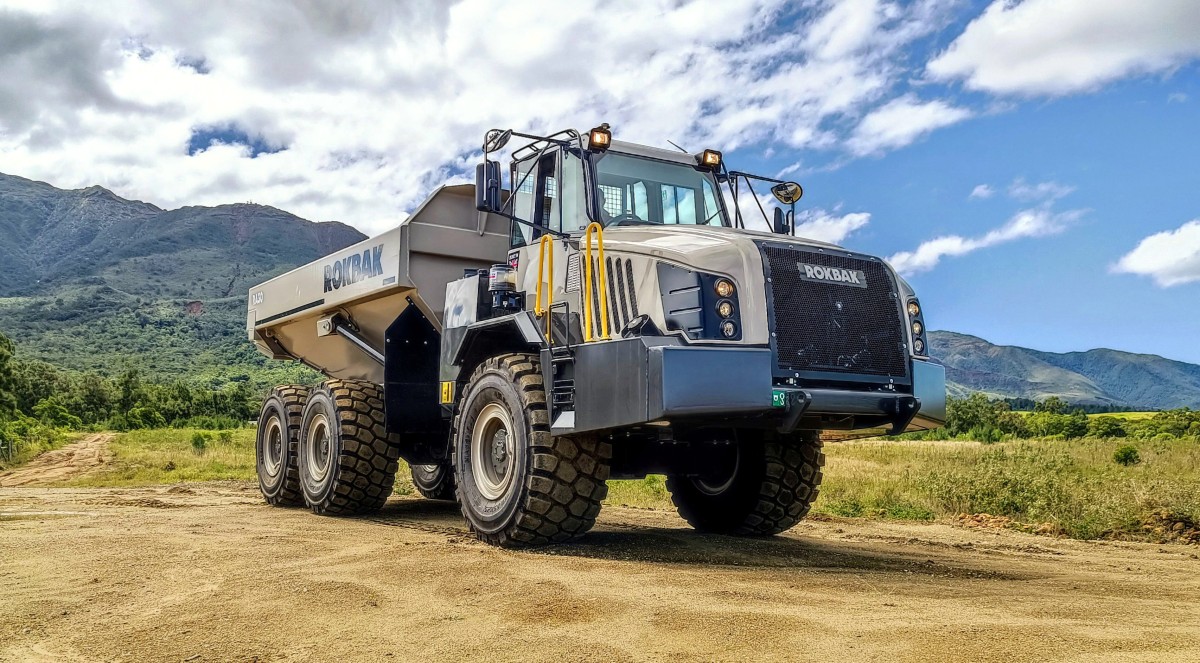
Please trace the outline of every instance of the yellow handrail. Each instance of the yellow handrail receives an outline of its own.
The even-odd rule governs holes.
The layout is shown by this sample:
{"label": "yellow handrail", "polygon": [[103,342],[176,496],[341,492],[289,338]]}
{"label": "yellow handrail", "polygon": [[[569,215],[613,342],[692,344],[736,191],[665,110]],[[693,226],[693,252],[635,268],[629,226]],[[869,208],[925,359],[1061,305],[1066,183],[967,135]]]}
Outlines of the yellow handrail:
{"label": "yellow handrail", "polygon": [[[534,313],[538,316],[546,315],[546,335],[547,341],[551,341],[551,316],[549,312],[553,303],[553,257],[554,253],[553,238],[550,234],[544,234],[539,241],[538,278],[536,287]],[[542,307],[543,281],[546,286],[546,307]],[[544,266],[548,266],[548,273],[544,273]],[[545,260],[548,252],[549,258]]]}
{"label": "yellow handrail", "polygon": [[592,333],[592,318],[591,314],[593,309],[592,294],[592,237],[594,232],[596,237],[598,258],[599,284],[598,291],[601,333],[600,340],[610,340],[609,327],[609,316],[607,304],[607,283],[603,239],[603,226],[597,222],[593,222],[585,230],[584,258],[585,262],[584,325],[584,339],[586,343],[594,340]]}

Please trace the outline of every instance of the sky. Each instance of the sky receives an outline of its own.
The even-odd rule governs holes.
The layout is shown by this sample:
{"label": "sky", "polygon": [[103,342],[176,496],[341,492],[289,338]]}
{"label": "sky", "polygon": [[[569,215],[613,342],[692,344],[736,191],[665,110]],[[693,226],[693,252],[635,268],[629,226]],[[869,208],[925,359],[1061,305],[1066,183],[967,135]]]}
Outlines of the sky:
{"label": "sky", "polygon": [[0,0],[0,171],[75,189],[97,184],[165,208],[251,201],[284,209],[309,219],[343,221],[371,235],[393,227],[442,182],[468,180],[489,127],[546,132],[610,122],[616,139],[660,146],[721,149],[731,168],[793,179],[804,185],[800,233],[886,258],[918,290],[930,328],[973,334],[995,342],[1058,352],[1106,347],[1200,363],[1200,6],[1195,0],[995,0],[632,1],[628,2],[325,2],[297,0],[207,2]]}

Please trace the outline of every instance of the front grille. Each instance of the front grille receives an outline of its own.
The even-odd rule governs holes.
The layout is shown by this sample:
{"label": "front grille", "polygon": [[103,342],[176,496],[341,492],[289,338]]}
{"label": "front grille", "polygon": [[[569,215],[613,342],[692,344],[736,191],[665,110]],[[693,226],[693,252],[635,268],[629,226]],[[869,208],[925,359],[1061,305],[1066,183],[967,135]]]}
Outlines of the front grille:
{"label": "front grille", "polygon": [[[772,343],[779,371],[902,378],[907,376],[904,325],[893,279],[882,261],[826,251],[821,252],[793,247],[765,244],[761,246],[768,285],[768,295],[774,315]],[[817,268],[837,268],[837,273]]]}

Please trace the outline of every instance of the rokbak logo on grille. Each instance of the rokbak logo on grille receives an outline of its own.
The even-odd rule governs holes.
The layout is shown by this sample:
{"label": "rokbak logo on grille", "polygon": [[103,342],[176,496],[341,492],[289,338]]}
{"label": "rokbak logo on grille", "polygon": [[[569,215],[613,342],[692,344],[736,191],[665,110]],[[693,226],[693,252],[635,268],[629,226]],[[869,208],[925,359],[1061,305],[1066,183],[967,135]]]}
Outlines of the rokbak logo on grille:
{"label": "rokbak logo on grille", "polygon": [[846,269],[801,263],[797,263],[800,278],[804,280],[866,288],[867,284],[866,276],[863,271]]}

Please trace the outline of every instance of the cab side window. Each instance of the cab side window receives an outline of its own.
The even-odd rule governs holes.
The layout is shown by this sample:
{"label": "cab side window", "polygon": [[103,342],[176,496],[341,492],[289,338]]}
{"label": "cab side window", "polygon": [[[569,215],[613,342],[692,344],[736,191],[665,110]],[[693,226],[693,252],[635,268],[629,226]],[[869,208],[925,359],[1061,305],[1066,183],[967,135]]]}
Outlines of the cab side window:
{"label": "cab side window", "polygon": [[531,159],[517,164],[513,172],[513,184],[516,188],[514,196],[513,215],[538,227],[512,222],[511,237],[511,247],[516,248],[535,242],[543,233],[539,228],[547,228],[557,231],[562,231],[562,215],[560,185],[558,174],[559,151],[553,151],[536,160]]}
{"label": "cab side window", "polygon": [[[537,162],[533,159],[516,163],[511,175],[511,182],[514,189],[512,211],[513,216],[526,221],[532,222],[534,218],[534,207],[533,203],[536,180],[536,170]],[[511,223],[511,234],[510,243],[512,248],[518,248],[526,245],[533,241],[533,229],[527,225],[521,224],[515,221]]]}

